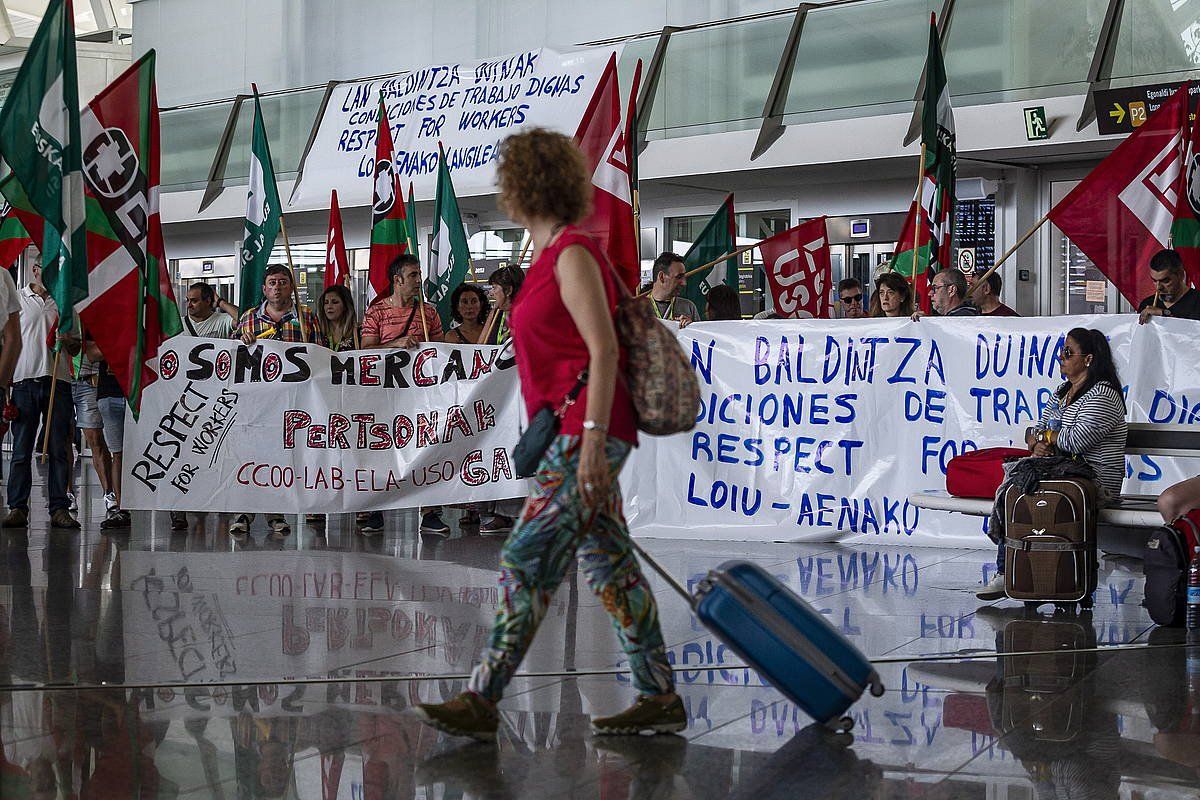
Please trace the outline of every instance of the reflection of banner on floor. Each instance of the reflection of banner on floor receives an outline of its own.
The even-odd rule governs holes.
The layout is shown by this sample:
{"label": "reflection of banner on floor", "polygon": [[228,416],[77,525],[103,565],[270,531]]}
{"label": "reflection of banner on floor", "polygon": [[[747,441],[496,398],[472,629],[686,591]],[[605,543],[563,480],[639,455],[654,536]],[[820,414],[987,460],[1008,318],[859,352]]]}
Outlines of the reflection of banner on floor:
{"label": "reflection of banner on floor", "polygon": [[[383,556],[316,551],[300,553],[188,553],[127,551],[121,554],[122,589],[126,591],[124,607],[127,681],[199,684],[218,681],[257,681],[294,677],[347,677],[391,673],[432,675],[469,672],[486,643],[498,601],[496,572],[440,562],[402,561]],[[561,640],[566,591],[554,596],[547,617],[551,642]]]}
{"label": "reflection of banner on floor", "polygon": [[[946,463],[961,451],[1020,442],[1061,380],[1058,361],[1065,331],[1078,326],[1101,329],[1108,335],[1122,379],[1127,384],[1131,420],[1195,425],[1200,368],[1191,354],[1199,328],[1194,321],[1167,319],[1140,327],[1133,315],[1080,317],[828,321],[746,321],[694,324],[678,334],[696,366],[702,389],[701,419],[692,433],[659,439],[646,437],[622,475],[627,513],[638,535],[677,538],[735,538],[743,540],[863,540],[926,545],[977,546],[982,542],[981,519],[920,510],[906,501],[909,494],[926,489],[944,489]],[[1142,456],[1129,459],[1125,494],[1153,494],[1187,475],[1185,462]]]}
{"label": "reflection of banner on floor", "polygon": [[526,493],[524,482],[514,478],[508,453],[517,439],[521,416],[517,378],[510,353],[495,347],[427,345],[419,349],[337,353],[315,346],[264,341],[248,347],[236,341],[177,337],[165,346],[155,368],[160,377],[144,395],[140,420],[127,426],[123,503],[127,508],[259,512],[340,512],[520,497]]}

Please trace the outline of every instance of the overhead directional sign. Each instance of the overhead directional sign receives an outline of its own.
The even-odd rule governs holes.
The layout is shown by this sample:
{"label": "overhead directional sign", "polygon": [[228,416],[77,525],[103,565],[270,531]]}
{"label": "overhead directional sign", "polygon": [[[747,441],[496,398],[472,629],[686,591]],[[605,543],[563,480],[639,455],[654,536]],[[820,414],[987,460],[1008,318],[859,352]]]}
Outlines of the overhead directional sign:
{"label": "overhead directional sign", "polygon": [[[1182,82],[1174,82],[1113,89],[1097,90],[1094,95],[1099,133],[1103,135],[1126,134],[1139,127],[1178,89]],[[1200,90],[1200,83],[1194,83],[1190,90],[1191,112],[1195,113]]]}

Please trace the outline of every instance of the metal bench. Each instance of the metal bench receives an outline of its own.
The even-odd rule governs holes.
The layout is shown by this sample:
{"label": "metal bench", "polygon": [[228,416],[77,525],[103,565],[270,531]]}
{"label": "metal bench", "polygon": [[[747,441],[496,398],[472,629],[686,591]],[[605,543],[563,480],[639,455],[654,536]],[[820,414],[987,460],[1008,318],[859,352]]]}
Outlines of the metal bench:
{"label": "metal bench", "polygon": [[[1169,457],[1200,458],[1200,426],[1182,425],[1164,425],[1145,423],[1129,423],[1126,455],[1149,455]],[[1117,503],[1099,510],[1098,522],[1104,529],[1150,529],[1162,524],[1162,519],[1156,509],[1156,495],[1122,495]],[[943,490],[927,490],[911,494],[908,499],[909,503],[919,508],[983,517],[991,515],[993,500],[954,497]]]}

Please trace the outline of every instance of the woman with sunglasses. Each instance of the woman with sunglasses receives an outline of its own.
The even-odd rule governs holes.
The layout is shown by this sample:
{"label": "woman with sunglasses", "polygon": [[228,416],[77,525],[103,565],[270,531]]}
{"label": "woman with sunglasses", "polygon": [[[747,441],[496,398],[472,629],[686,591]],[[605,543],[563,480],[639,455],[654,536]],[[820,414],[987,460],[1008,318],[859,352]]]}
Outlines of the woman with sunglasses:
{"label": "woman with sunglasses", "polygon": [[[1063,454],[1079,457],[1095,470],[1101,505],[1119,496],[1125,474],[1124,454],[1127,434],[1126,413],[1121,384],[1107,339],[1101,330],[1074,328],[1068,332],[1059,355],[1060,368],[1065,381],[1056,391],[1044,409],[1038,424],[1027,432],[1026,441],[1032,456],[1041,457]],[[977,596],[980,600],[996,600],[1004,597],[1004,544],[1002,539],[998,546],[997,575]]]}

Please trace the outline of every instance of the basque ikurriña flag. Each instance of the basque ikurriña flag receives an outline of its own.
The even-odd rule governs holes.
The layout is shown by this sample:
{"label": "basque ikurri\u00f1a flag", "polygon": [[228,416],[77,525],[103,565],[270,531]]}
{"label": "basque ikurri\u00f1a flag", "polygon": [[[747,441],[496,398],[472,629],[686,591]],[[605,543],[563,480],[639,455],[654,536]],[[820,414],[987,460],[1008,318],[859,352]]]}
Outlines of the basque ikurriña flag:
{"label": "basque ikurri\u00f1a flag", "polygon": [[922,309],[929,310],[928,284],[931,274],[952,264],[953,229],[956,181],[956,141],[953,114],[935,18],[931,15],[922,116],[923,173],[919,189],[904,223],[890,267],[906,277],[913,286],[915,298]]}
{"label": "basque ikurri\u00f1a flag", "polygon": [[[159,119],[154,77],[155,52],[151,49],[90,102],[81,115],[82,165],[86,191],[88,295],[74,306],[88,335],[94,339],[137,417],[143,390],[156,378],[145,362],[155,360],[161,343],[183,330],[165,258],[159,211]],[[12,211],[39,242],[45,225],[20,187],[12,185],[9,178],[0,187],[13,198]]]}
{"label": "basque ikurri\u00f1a flag", "polygon": [[388,278],[388,269],[395,260],[406,252],[409,235],[406,219],[404,199],[401,193],[400,182],[394,166],[394,146],[386,107],[381,93],[379,104],[374,172],[374,182],[368,278],[368,302],[391,293],[391,284]]}

